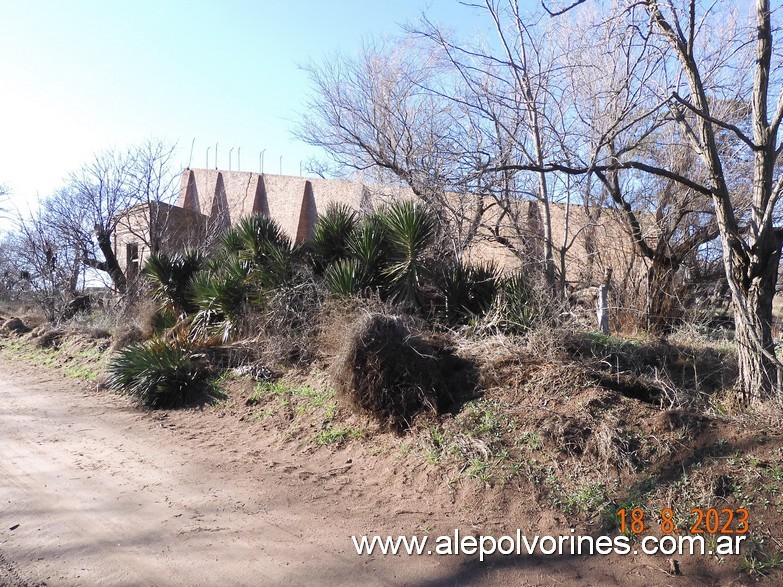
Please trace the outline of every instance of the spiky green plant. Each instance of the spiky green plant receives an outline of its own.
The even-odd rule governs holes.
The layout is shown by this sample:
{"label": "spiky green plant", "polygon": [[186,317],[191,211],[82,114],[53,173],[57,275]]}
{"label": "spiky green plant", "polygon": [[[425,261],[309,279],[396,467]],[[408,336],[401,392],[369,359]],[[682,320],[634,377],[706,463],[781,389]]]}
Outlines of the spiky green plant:
{"label": "spiky green plant", "polygon": [[294,277],[296,260],[302,256],[302,247],[293,247],[290,239],[282,230],[275,220],[261,215],[253,215],[241,219],[237,226],[232,230],[236,232],[236,236],[231,239],[234,245],[238,247],[236,254],[241,259],[248,262],[254,279],[263,287],[270,288],[289,282]]}
{"label": "spiky green plant", "polygon": [[256,255],[256,259],[262,262],[266,247],[271,246],[285,248],[291,248],[291,241],[274,219],[258,214],[254,214],[242,218],[235,228],[238,240],[243,250],[250,251]]}
{"label": "spiky green plant", "polygon": [[163,302],[163,310],[172,312],[179,315],[191,314],[197,311],[198,307],[193,303],[191,284],[194,277],[205,265],[205,257],[201,251],[194,249],[186,249],[178,253],[170,254],[163,252],[152,254],[145,263],[143,271],[151,285],[151,290],[154,297]]}
{"label": "spiky green plant", "polygon": [[315,225],[313,237],[308,244],[311,262],[316,272],[320,274],[331,264],[348,257],[348,241],[358,222],[357,213],[346,204],[330,203]]}
{"label": "spiky green plant", "polygon": [[498,297],[496,305],[498,309],[501,329],[508,333],[521,333],[527,331],[535,321],[536,317],[533,301],[533,294],[527,281],[521,272],[515,272],[501,280]]}
{"label": "spiky green plant", "polygon": [[469,309],[472,314],[481,315],[489,310],[496,297],[501,281],[501,274],[500,270],[493,260],[475,265],[469,266],[469,280],[471,284],[471,296]]}
{"label": "spiky green plant", "polygon": [[160,340],[151,340],[146,342],[129,345],[118,352],[110,361],[107,367],[108,378],[107,383],[110,388],[127,394],[140,404],[152,408],[175,408],[192,404],[202,399],[214,397],[214,391],[206,384],[210,373],[192,357],[192,351],[189,347]]}
{"label": "spiky green plant", "polygon": [[432,242],[435,232],[435,222],[433,217],[423,206],[412,201],[396,202],[383,212],[381,217],[386,230],[386,237],[388,244],[388,260],[381,273],[389,280],[391,299],[395,302],[410,307],[422,307],[421,288],[426,275],[425,252]]}
{"label": "spiky green plant", "polygon": [[500,276],[497,266],[493,263],[486,263],[475,266],[458,261],[437,269],[434,276],[435,286],[439,294],[440,301],[438,309],[441,316],[448,324],[453,325],[466,323],[471,319],[485,314],[491,307],[497,294]]}
{"label": "spiky green plant", "polygon": [[371,215],[364,218],[361,224],[355,228],[347,240],[347,250],[350,258],[357,262],[359,270],[358,276],[360,289],[369,288],[377,288],[383,285],[386,281],[383,277],[381,272],[386,260],[386,252],[388,248],[385,226],[378,215]]}
{"label": "spiky green plant", "polygon": [[229,256],[237,253],[242,250],[244,245],[237,229],[233,227],[222,232],[218,240],[218,256]]}
{"label": "spiky green plant", "polygon": [[362,286],[362,282],[361,278],[362,270],[360,263],[354,259],[343,259],[331,264],[324,273],[324,277],[327,288],[332,293],[339,296],[350,296],[356,294]]}
{"label": "spiky green plant", "polygon": [[191,327],[194,335],[200,337],[218,336],[225,343],[238,333],[248,304],[257,292],[257,288],[250,276],[251,268],[249,263],[236,256],[227,260],[218,268],[202,272],[195,277],[192,283],[193,298],[199,309],[193,319]]}

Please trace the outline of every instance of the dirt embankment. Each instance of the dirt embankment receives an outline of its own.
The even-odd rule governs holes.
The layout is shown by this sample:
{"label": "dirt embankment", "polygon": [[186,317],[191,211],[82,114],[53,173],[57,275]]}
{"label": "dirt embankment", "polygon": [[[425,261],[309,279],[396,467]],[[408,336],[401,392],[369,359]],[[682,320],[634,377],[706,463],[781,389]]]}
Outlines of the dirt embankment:
{"label": "dirt embankment", "polygon": [[339,448],[303,443],[280,434],[235,407],[246,402],[236,396],[217,406],[168,412],[141,412],[124,399],[66,377],[60,371],[2,358],[0,366],[0,584],[95,585],[285,585],[322,584],[435,585],[470,584],[503,585],[722,585],[751,583],[749,576],[738,573],[735,560],[721,562],[701,557],[680,560],[683,577],[670,576],[668,556],[495,556],[483,562],[469,556],[357,556],[351,535],[409,535],[482,534],[498,536],[515,532],[568,534],[566,518],[522,492],[469,484],[447,484],[420,458],[409,458],[400,439],[391,434],[348,443]]}

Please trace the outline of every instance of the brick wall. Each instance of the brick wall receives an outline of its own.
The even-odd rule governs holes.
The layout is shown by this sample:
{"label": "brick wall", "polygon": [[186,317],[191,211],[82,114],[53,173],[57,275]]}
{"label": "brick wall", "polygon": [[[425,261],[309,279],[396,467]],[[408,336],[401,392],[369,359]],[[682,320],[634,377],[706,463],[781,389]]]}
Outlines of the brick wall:
{"label": "brick wall", "polygon": [[[397,186],[374,186],[352,181],[206,169],[186,169],[182,174],[180,194],[176,206],[161,205],[169,227],[161,246],[168,248],[175,247],[203,235],[208,224],[211,230],[235,225],[240,218],[257,212],[274,218],[293,242],[300,242],[310,237],[317,218],[332,203],[345,204],[358,211],[367,211],[387,202],[415,197],[410,189]],[[616,274],[628,271],[635,258],[631,242],[618,215],[613,210],[603,210],[598,220],[591,220],[581,206],[572,205],[568,211],[569,217],[566,232],[566,207],[552,203],[550,209],[553,239],[557,244],[568,242],[570,248],[566,256],[567,280],[589,281],[602,274],[605,267],[612,266]],[[541,210],[535,202],[521,201],[511,214],[502,214],[498,206],[489,206],[484,217],[485,226],[466,256],[473,262],[492,260],[505,269],[521,267],[520,259],[541,248],[543,233]],[[127,262],[125,246],[138,241],[142,247],[140,263],[151,245],[138,238],[150,213],[143,208],[128,212],[124,228],[118,231],[117,242],[119,257],[124,267]],[[493,236],[493,230],[519,252],[499,243]],[[449,194],[448,198],[461,198],[460,194]]]}

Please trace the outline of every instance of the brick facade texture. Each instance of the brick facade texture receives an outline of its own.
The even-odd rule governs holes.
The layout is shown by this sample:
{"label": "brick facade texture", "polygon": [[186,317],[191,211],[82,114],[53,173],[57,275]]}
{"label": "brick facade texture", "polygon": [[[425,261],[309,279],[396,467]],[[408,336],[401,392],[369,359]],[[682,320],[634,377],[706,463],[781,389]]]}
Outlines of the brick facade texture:
{"label": "brick facade texture", "polygon": [[[125,212],[115,235],[115,244],[121,266],[134,272],[154,250],[171,250],[202,242],[207,231],[221,230],[236,224],[242,217],[256,213],[274,218],[294,243],[310,239],[317,217],[332,203],[345,204],[358,211],[366,211],[390,201],[416,198],[410,190],[402,187],[379,187],[351,181],[301,177],[206,169],[185,169],[182,174],[180,191],[176,206],[159,203],[139,205]],[[552,204],[550,208],[553,239],[558,246],[566,242],[571,246],[566,255],[567,280],[589,282],[602,275],[605,267],[612,267],[617,275],[641,270],[630,239],[617,214],[604,209],[600,220],[590,219],[582,206],[572,205],[567,214],[564,205]],[[541,209],[536,202],[520,201],[512,214],[502,214],[497,205],[487,204],[483,222],[484,227],[466,256],[472,262],[493,261],[506,270],[521,267],[520,257],[541,250],[543,230]],[[518,256],[499,242],[498,235],[523,254]]]}

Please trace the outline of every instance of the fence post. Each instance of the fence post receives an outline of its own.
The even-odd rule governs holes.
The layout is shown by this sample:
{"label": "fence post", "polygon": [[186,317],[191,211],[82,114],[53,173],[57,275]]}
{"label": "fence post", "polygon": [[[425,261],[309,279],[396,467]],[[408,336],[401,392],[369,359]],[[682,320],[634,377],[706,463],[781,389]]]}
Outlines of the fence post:
{"label": "fence post", "polygon": [[608,308],[608,291],[612,273],[612,268],[606,268],[603,281],[599,288],[597,299],[597,318],[599,330],[606,335],[610,335]]}

